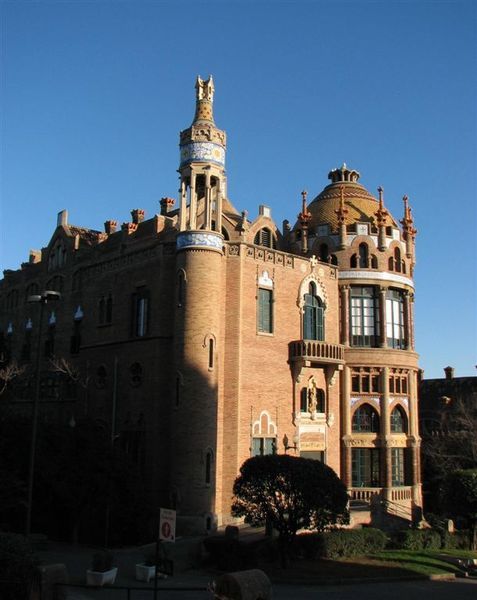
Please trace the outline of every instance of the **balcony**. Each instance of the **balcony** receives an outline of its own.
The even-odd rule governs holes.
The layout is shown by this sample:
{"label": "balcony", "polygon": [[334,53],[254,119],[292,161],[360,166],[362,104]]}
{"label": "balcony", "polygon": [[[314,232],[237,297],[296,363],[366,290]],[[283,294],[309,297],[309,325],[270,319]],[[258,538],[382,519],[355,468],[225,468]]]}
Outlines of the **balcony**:
{"label": "balcony", "polygon": [[372,497],[380,497],[382,493],[383,488],[377,487],[355,487],[348,490],[351,502],[362,503],[371,503]]}
{"label": "balcony", "polygon": [[344,346],[338,344],[334,344],[323,341],[311,340],[297,340],[289,343],[289,362],[300,361],[309,361],[310,363],[329,364],[344,364]]}

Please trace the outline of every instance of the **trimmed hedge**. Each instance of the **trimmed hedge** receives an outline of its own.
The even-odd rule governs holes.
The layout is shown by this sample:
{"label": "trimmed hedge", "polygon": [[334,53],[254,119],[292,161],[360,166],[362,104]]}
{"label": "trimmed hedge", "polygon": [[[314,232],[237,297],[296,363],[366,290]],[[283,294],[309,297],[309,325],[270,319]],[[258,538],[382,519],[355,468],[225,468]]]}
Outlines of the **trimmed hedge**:
{"label": "trimmed hedge", "polygon": [[386,546],[388,540],[386,535],[382,530],[371,528],[362,528],[364,529],[334,530],[329,532],[317,534],[301,534],[298,538],[298,542],[299,546],[307,558],[313,558],[320,557],[332,559],[360,556],[382,551]]}
{"label": "trimmed hedge", "polygon": [[437,550],[441,548],[441,537],[438,531],[431,529],[426,529],[414,530],[410,529],[397,532],[392,536],[392,546],[397,549],[408,550]]}

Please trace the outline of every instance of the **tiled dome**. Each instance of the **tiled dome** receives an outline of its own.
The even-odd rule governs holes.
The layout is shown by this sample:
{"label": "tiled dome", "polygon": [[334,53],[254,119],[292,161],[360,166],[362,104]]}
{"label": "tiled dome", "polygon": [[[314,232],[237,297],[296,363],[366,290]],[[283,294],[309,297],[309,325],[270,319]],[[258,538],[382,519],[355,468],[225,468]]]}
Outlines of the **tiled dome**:
{"label": "tiled dome", "polygon": [[[309,227],[313,231],[319,224],[330,224],[332,229],[336,232],[338,225],[338,216],[336,211],[340,208],[341,196],[343,192],[344,205],[348,210],[345,219],[346,225],[358,222],[368,222],[376,225],[376,213],[379,207],[379,202],[358,182],[359,176],[358,172],[347,168],[345,164],[341,168],[332,170],[328,176],[332,183],[325,188],[308,206],[308,210],[311,215]],[[390,215],[387,225],[398,226],[395,221]]]}

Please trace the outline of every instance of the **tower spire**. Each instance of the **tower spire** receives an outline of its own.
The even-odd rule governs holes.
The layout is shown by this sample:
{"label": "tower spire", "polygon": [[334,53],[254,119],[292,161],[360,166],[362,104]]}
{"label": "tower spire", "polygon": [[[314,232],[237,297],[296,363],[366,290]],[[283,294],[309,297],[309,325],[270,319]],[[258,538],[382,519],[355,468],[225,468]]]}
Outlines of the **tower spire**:
{"label": "tower spire", "polygon": [[202,229],[221,232],[222,208],[222,201],[226,194],[225,158],[226,140],[226,134],[215,125],[213,115],[214,82],[211,75],[206,81],[198,76],[195,83],[196,97],[196,107],[194,119],[190,127],[180,133],[180,162],[179,171],[181,180],[179,206],[179,231]]}

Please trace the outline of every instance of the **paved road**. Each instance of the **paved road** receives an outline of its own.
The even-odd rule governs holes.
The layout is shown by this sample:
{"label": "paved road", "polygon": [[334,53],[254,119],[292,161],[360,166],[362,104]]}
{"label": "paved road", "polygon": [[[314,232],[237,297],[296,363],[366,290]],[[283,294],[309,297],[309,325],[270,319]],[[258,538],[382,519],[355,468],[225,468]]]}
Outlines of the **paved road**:
{"label": "paved road", "polygon": [[[289,585],[282,584],[273,587],[273,600],[404,600],[421,600],[428,598],[435,600],[477,600],[477,580],[457,580],[450,582],[418,581],[406,582],[396,582],[334,586]],[[71,589],[67,600],[128,600],[126,591],[104,589],[100,591],[88,590],[75,591]],[[172,591],[163,589],[158,595],[158,600],[211,600],[212,596],[209,592],[189,591]],[[153,592],[143,590],[141,591],[132,591],[129,600],[153,600]]]}

